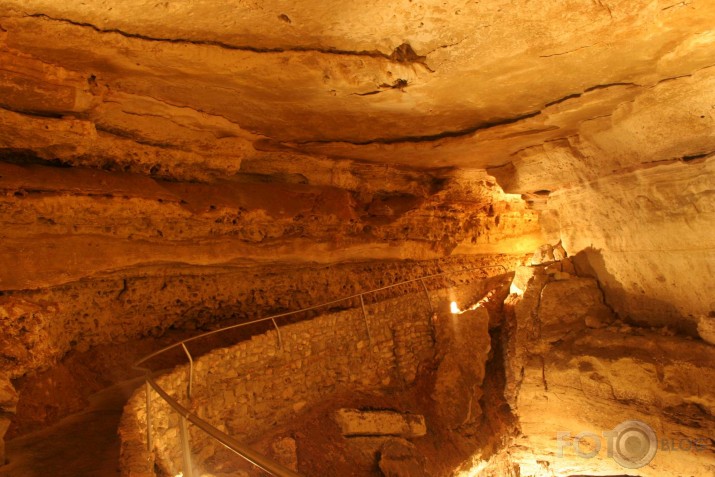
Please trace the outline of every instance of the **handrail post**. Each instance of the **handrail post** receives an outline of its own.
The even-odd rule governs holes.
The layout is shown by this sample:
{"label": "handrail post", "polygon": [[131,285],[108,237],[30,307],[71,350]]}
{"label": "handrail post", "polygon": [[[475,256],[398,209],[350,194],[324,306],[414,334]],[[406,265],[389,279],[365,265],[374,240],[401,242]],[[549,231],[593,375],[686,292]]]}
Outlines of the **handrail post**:
{"label": "handrail post", "polygon": [[153,441],[152,443],[151,418],[151,399],[150,392],[151,388],[148,378],[145,382],[146,390],[145,389],[146,397],[146,422],[147,430],[146,428],[147,436],[147,450],[151,453]]}
{"label": "handrail post", "polygon": [[420,278],[420,282],[424,291],[430,310],[431,313],[434,313],[434,309],[432,303],[431,304],[431,299],[429,294],[425,283],[423,278]]}
{"label": "handrail post", "polygon": [[274,318],[271,318],[271,320],[277,332],[278,342],[278,348],[281,349],[283,348],[283,345],[281,333],[279,328]]}
{"label": "handrail post", "polygon": [[193,379],[193,361],[192,357],[183,341],[181,344],[189,360],[189,380],[188,384],[187,395],[188,399],[191,399]]}
{"label": "handrail post", "polygon": [[436,342],[436,332],[434,320],[435,314],[434,308],[432,304],[430,294],[429,296],[428,290],[424,281],[424,277],[419,280],[421,284],[426,298],[430,309],[429,322],[430,331],[432,336],[433,343]]}
{"label": "handrail post", "polygon": [[190,445],[186,417],[180,414],[180,435],[182,447],[183,458],[183,462],[184,468],[183,477],[193,477],[192,461],[190,451]]}
{"label": "handrail post", "polygon": [[369,325],[367,319],[365,306],[362,293],[359,296],[361,305],[362,313],[368,337],[370,344],[372,344],[372,339],[370,330]]}

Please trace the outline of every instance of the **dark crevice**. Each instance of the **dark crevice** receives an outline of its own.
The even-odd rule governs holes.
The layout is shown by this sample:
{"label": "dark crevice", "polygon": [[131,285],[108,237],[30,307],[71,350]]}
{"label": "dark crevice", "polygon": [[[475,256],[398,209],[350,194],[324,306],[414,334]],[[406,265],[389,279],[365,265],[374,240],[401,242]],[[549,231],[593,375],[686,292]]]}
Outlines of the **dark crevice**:
{"label": "dark crevice", "polygon": [[544,108],[555,105],[568,100],[578,98],[584,94],[589,92],[598,90],[605,89],[616,86],[639,86],[635,83],[621,82],[617,82],[613,83],[610,83],[592,86],[584,89],[582,93],[574,93],[550,102],[545,104]]}
{"label": "dark crevice", "polygon": [[117,301],[118,300],[126,293],[128,289],[128,285],[127,280],[128,279],[124,278],[122,280],[122,287],[118,293],[116,297]]}
{"label": "dark crevice", "polygon": [[281,172],[271,173],[240,172],[226,179],[232,182],[241,183],[279,183],[302,184],[310,184],[309,180],[305,175],[298,173]]}
{"label": "dark crevice", "polygon": [[[476,126],[454,131],[448,131],[432,135],[416,136],[409,136],[394,138],[379,138],[363,141],[353,141],[344,139],[322,140],[312,140],[297,142],[292,144],[301,145],[336,143],[345,143],[355,145],[386,144],[424,142],[436,141],[441,139],[458,137],[470,135],[478,131],[488,129],[494,127],[512,124],[522,120],[531,118],[540,115],[542,110],[524,114],[516,117],[486,122]],[[639,86],[635,83],[617,82],[592,86],[584,89],[583,93],[574,93],[545,104],[544,108],[552,106],[571,99],[577,98],[586,93],[615,86]],[[408,83],[404,80],[398,80],[389,88],[404,88]],[[356,95],[365,96],[379,93],[382,91],[373,91],[365,93],[355,93]],[[389,85],[380,85],[381,88]]]}
{"label": "dark crevice", "polygon": [[663,11],[671,9],[677,7],[684,7],[689,5],[689,3],[684,1],[683,1],[676,3],[660,9]]}
{"label": "dark crevice", "polygon": [[179,150],[179,151],[183,150],[171,144],[153,141],[144,140],[140,139],[128,132],[118,129],[99,125],[95,125],[96,130],[99,132],[103,132],[118,137],[125,138],[142,145],[164,149]]}
{"label": "dark crevice", "polygon": [[482,123],[476,126],[454,131],[447,131],[431,135],[398,137],[394,138],[378,138],[362,141],[354,141],[342,139],[328,140],[312,140],[292,143],[298,145],[326,144],[335,143],[345,143],[355,145],[386,144],[428,142],[448,138],[453,138],[467,136],[479,131],[491,128],[515,123],[525,119],[537,116],[542,112],[536,111],[519,116],[505,119]]}
{"label": "dark crevice", "polygon": [[395,89],[402,91],[408,86],[408,81],[400,78],[391,84],[383,83],[379,85],[379,90],[370,91],[365,93],[351,93],[354,95],[361,96],[365,96],[374,95],[383,92],[384,90]]}
{"label": "dark crevice", "polygon": [[375,91],[372,91],[364,93],[353,93],[353,95],[362,96],[368,96],[378,94],[382,92],[383,91],[377,90],[373,90]]}
{"label": "dark crevice", "polygon": [[28,149],[0,148],[0,162],[22,165],[39,165],[63,168],[68,168],[72,166],[59,159],[45,159],[36,154],[36,152]]}
{"label": "dark crevice", "polygon": [[695,161],[699,159],[705,158],[714,154],[715,154],[715,151],[709,151],[711,152],[700,153],[689,155],[684,156],[680,159],[684,162],[688,162]]}
{"label": "dark crevice", "polygon": [[576,94],[571,94],[562,98],[555,100],[545,104],[544,107],[549,107],[571,99],[579,98],[583,94],[579,93],[574,93]]}
{"label": "dark crevice", "polygon": [[616,86],[641,86],[637,84],[629,82],[616,82],[612,83],[609,83],[597,85],[584,89],[584,93],[590,92],[596,90],[604,89]]}
{"label": "dark crevice", "polygon": [[0,103],[0,108],[11,112],[28,116],[46,119],[46,118],[55,119],[62,119],[66,114],[70,114],[70,112],[65,113],[54,111],[30,110],[15,108],[4,103]]}
{"label": "dark crevice", "polygon": [[598,43],[591,45],[587,45],[576,48],[575,49],[557,53],[555,53],[547,55],[541,55],[538,57],[542,58],[546,58],[558,56],[562,56],[568,54],[584,49],[590,48],[598,44]]}

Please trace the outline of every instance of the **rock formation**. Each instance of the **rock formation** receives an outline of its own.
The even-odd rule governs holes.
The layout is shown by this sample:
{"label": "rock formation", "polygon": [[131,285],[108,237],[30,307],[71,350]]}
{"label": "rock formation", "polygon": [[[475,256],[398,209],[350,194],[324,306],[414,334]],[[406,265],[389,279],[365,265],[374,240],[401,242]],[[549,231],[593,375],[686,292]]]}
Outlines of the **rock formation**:
{"label": "rock formation", "polygon": [[[712,431],[715,427],[715,417],[712,412],[715,397],[712,387],[704,384],[714,379],[715,346],[678,336],[664,329],[630,326],[617,319],[603,302],[603,295],[594,279],[576,277],[564,279],[558,275],[562,263],[537,267],[523,296],[511,295],[508,301],[507,399],[518,420],[520,434],[509,449],[510,459],[519,463],[521,475],[542,475],[550,470],[560,475],[586,475],[596,470],[614,475],[627,469],[636,469],[641,476],[680,475],[708,475],[715,471],[715,454],[712,444]],[[631,467],[625,458],[619,461],[619,426],[625,423],[627,429],[635,429],[643,423],[652,431],[654,440],[646,442],[645,449],[653,452],[654,456],[639,456]]]}
{"label": "rock formation", "polygon": [[[90,393],[130,377],[130,362],[151,350],[199,331],[304,307],[425,275],[480,269],[432,284],[431,292],[485,279],[459,306],[481,305],[467,316],[488,313],[486,326],[452,335],[455,342],[470,336],[488,347],[464,350],[473,367],[435,358],[434,369],[400,369],[408,382],[438,381],[438,401],[453,393],[455,376],[467,377],[476,393],[458,396],[443,417],[471,438],[488,428],[502,434],[449,457],[472,452],[471,461],[484,472],[522,467],[522,475],[597,471],[583,467],[561,470],[544,444],[556,427],[614,429],[602,416],[658,415],[658,432],[694,439],[715,439],[708,385],[715,331],[715,300],[708,284],[715,270],[715,7],[707,0],[481,1],[347,2],[299,0],[291,2],[0,0],[0,464],[4,441],[40,428],[84,407]],[[384,459],[387,470],[397,457],[411,455],[410,447],[395,441]],[[484,409],[484,403],[502,395],[514,415]],[[504,279],[514,270],[511,296],[486,278]],[[554,403],[557,398],[583,411],[577,418]],[[412,351],[395,336],[394,348],[412,360]],[[655,460],[655,470],[666,472],[678,465]],[[710,463],[683,460],[696,473]]]}

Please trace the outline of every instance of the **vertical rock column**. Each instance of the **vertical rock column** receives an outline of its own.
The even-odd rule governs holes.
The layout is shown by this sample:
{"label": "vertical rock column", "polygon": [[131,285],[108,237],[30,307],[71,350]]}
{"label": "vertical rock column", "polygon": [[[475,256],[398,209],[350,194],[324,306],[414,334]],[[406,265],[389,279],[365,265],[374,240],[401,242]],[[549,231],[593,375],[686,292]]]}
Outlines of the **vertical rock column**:
{"label": "vertical rock column", "polygon": [[4,436],[10,424],[10,416],[16,412],[16,407],[18,399],[18,396],[7,375],[0,373],[0,466],[4,465],[5,461],[5,449]]}
{"label": "vertical rock column", "polygon": [[485,375],[485,366],[491,346],[488,328],[489,316],[486,309],[481,307],[458,314],[441,315],[436,321],[438,354],[442,356],[438,367],[434,390],[432,395],[437,407],[437,412],[446,427],[453,430],[479,421],[483,412],[479,403],[482,396],[481,386]]}

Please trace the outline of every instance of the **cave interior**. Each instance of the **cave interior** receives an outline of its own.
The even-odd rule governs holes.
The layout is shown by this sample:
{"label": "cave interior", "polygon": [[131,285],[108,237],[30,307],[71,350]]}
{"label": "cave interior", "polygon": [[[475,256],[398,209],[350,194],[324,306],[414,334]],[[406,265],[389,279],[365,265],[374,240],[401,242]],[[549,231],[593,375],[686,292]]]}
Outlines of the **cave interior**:
{"label": "cave interior", "polygon": [[[715,275],[715,4],[707,0],[398,0],[394,1],[274,0],[0,0],[0,476],[244,477],[258,475],[426,477],[715,476],[715,296],[708,285]],[[251,464],[201,429],[195,418],[261,457]],[[149,375],[136,370],[136,361],[166,347],[146,362]]]}

